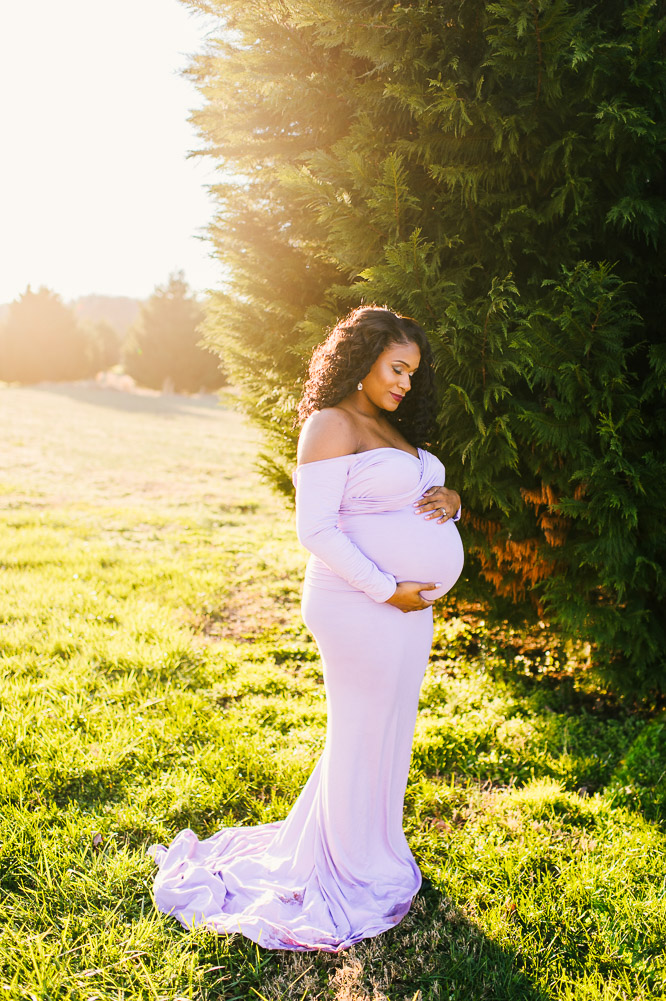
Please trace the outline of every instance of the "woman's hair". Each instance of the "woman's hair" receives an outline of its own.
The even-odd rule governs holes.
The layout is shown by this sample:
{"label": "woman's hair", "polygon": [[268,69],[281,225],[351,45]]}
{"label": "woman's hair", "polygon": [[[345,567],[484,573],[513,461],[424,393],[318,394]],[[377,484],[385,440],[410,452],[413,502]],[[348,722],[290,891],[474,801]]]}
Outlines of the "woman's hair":
{"label": "woman's hair", "polygon": [[432,350],[423,329],[412,319],[375,306],[361,306],[338,322],[326,339],[313,350],[308,375],[298,409],[298,418],[301,423],[313,412],[336,405],[353,391],[368,373],[378,357],[386,348],[395,343],[415,343],[420,351],[420,363],[412,379],[411,388],[395,412],[386,411],[386,418],[398,428],[407,441],[416,447],[427,444],[433,432],[436,406]]}

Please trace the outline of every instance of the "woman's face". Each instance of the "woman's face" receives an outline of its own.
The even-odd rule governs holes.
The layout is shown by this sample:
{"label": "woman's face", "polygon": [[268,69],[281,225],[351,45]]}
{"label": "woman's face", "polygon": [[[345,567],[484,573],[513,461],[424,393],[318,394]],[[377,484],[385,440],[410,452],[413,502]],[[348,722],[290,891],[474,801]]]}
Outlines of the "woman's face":
{"label": "woman's face", "polygon": [[420,349],[414,342],[391,344],[379,355],[369,372],[362,381],[363,391],[372,403],[383,410],[392,411],[396,410],[411,387],[411,378],[420,363]]}

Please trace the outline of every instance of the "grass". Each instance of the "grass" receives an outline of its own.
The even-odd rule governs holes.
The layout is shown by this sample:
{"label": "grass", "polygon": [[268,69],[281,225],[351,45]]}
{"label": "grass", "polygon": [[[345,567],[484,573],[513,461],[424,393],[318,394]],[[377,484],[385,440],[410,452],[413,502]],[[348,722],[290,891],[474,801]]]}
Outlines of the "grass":
{"label": "grass", "polygon": [[151,906],[152,864],[144,850],[189,825],[203,837],[224,824],[257,823],[285,816],[325,739],[325,706],[316,648],[299,619],[298,600],[305,558],[295,539],[291,514],[252,473],[255,437],[233,410],[213,402],[74,386],[0,390],[2,441],[0,549],[0,998],[78,1001],[283,999],[501,1001],[617,1001],[666,997],[666,763],[664,717],[628,708],[589,688],[584,669],[548,637],[496,636],[475,616],[441,619],[423,692],[405,812],[409,842],[430,884],[399,928],[339,955],[271,953],[241,938],[186,932]]}

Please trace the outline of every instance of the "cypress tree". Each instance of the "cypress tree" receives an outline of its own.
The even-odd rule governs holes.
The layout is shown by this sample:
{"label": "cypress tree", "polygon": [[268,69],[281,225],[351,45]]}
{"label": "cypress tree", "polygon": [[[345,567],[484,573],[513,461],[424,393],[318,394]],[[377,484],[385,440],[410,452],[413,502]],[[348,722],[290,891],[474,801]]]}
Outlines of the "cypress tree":
{"label": "cypress tree", "polygon": [[204,316],[202,306],[190,293],[182,272],[171,274],[166,285],[157,287],[148,301],[142,304],[139,317],[129,335],[124,358],[125,371],[143,385],[157,390],[167,385],[177,391],[194,392],[218,388],[223,380],[216,357],[200,346],[201,334],[199,329]]}
{"label": "cypress tree", "polygon": [[666,218],[666,62],[663,6],[654,0],[599,5],[551,0],[369,2],[365,0],[287,0],[266,6],[232,0],[203,0],[189,5],[219,16],[221,31],[190,69],[206,100],[193,119],[229,179],[216,187],[217,213],[209,232],[231,278],[215,298],[207,323],[209,343],[220,350],[251,414],[267,432],[266,470],[287,490],[294,449],[292,417],[309,351],[339,314],[360,301],[375,302],[414,316],[429,332],[436,355],[442,400],[436,449],[465,498],[469,594],[485,593],[551,618],[567,634],[594,642],[596,663],[619,685],[636,692],[665,687],[666,635],[664,453],[666,371],[664,257]]}

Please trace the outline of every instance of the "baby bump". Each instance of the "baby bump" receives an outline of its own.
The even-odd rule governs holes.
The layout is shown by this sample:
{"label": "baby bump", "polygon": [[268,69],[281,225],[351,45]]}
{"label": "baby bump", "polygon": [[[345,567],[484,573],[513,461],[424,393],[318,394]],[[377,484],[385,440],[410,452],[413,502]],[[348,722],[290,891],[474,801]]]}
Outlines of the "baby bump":
{"label": "baby bump", "polygon": [[441,583],[442,587],[425,595],[431,600],[440,597],[453,587],[461,573],[464,561],[462,542],[455,523],[450,520],[442,524],[429,520],[409,507],[391,512],[350,515],[346,513],[340,527],[368,558],[384,571],[393,574],[397,580],[409,580]]}

